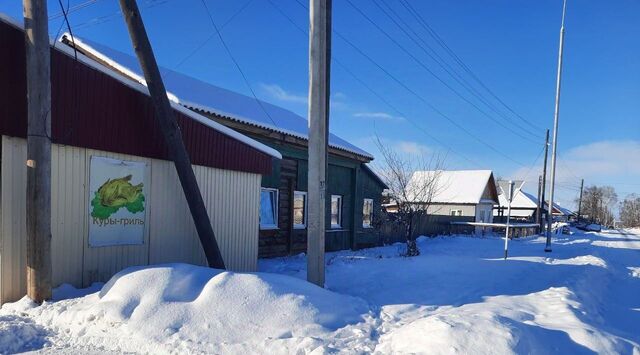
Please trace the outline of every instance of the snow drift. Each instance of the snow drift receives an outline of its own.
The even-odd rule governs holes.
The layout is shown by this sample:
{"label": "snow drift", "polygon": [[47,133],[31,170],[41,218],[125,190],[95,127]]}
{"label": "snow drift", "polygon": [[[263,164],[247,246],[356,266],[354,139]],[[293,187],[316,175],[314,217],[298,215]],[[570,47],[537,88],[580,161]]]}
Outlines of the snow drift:
{"label": "snow drift", "polygon": [[[46,304],[41,307],[24,307],[26,312],[38,312],[38,320],[47,319],[51,329],[62,328],[73,338],[84,337],[82,347],[90,346],[102,350],[156,352],[175,351],[202,352],[239,351],[258,348],[267,339],[282,339],[281,352],[289,352],[288,343],[300,343],[324,335],[351,322],[359,322],[368,312],[367,304],[358,298],[336,294],[298,279],[282,275],[261,273],[236,273],[184,264],[169,264],[165,265],[128,268],[115,275],[99,292],[72,301],[73,305],[59,306],[67,301]],[[14,322],[8,322],[1,329],[19,335],[20,342],[9,345],[12,335],[0,336],[0,353],[36,349],[47,343],[43,336],[35,336],[43,331],[27,318]],[[111,342],[102,337],[106,332]]]}

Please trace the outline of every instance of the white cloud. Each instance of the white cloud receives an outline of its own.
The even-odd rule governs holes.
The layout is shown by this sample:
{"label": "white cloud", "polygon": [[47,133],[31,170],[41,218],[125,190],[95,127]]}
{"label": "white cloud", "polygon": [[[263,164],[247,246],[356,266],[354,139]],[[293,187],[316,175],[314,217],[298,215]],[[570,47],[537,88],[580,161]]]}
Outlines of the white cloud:
{"label": "white cloud", "polygon": [[[612,185],[616,190],[621,199],[629,193],[640,192],[640,186],[636,185],[640,177],[640,164],[637,163],[640,156],[640,141],[628,140],[606,140],[582,145],[560,153],[556,165],[556,179],[558,183],[556,191],[557,201],[569,207],[574,207],[574,199],[579,193],[580,178],[585,180],[585,186],[594,185]],[[541,162],[531,169],[527,168],[521,168],[512,173],[508,178],[519,179],[527,178],[525,189],[531,193],[537,193],[538,176],[542,169]],[[549,161],[549,172],[551,158]]]}
{"label": "white cloud", "polygon": [[302,95],[294,94],[285,90],[280,86],[276,84],[267,84],[263,83],[259,85],[269,96],[276,99],[280,101],[298,103],[303,104],[307,104],[307,95]]}
{"label": "white cloud", "polygon": [[[268,96],[281,102],[285,102],[304,105],[308,105],[308,99],[307,95],[294,93],[286,90],[278,84],[271,84],[261,83],[260,87]],[[348,109],[348,105],[346,101],[347,96],[341,92],[336,92],[331,94],[331,108],[334,109],[341,110]]]}
{"label": "white cloud", "polygon": [[404,120],[404,118],[399,116],[395,116],[384,112],[358,112],[353,114],[354,117],[363,118],[368,118],[386,120],[393,120],[397,121],[400,120]]}
{"label": "white cloud", "polygon": [[432,150],[427,146],[416,142],[410,141],[399,141],[396,145],[398,151],[404,153],[414,155],[424,155],[431,154]]}

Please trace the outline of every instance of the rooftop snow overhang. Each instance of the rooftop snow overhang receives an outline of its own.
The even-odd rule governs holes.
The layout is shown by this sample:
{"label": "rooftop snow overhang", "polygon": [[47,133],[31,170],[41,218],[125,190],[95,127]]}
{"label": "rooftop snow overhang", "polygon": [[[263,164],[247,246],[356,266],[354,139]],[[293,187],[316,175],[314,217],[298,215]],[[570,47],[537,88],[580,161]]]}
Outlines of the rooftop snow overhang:
{"label": "rooftop snow overhang", "polygon": [[[188,109],[198,111],[241,123],[294,137],[308,142],[308,137],[296,131],[274,126],[246,117],[240,115],[227,112],[205,105],[180,98],[179,96],[167,90],[167,94],[172,102]],[[132,69],[120,64],[75,36],[72,39],[69,33],[64,33],[59,40],[70,48],[75,48],[87,54],[94,60],[119,75],[146,87],[146,80]],[[358,150],[341,145],[334,142],[329,142],[328,146],[337,150],[346,152],[354,155],[364,162],[372,161],[374,158],[371,154],[359,149]]]}

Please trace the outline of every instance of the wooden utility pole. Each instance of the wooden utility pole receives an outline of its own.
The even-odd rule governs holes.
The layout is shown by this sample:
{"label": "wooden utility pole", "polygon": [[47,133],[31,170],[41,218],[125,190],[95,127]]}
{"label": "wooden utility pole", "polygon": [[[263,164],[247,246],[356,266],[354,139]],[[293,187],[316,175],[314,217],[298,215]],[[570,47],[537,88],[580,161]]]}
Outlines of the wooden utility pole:
{"label": "wooden utility pole", "polygon": [[137,5],[135,0],[120,0],[120,6],[126,22],[133,45],[141,67],[143,71],[153,104],[156,118],[162,131],[171,158],[174,162],[194,223],[207,259],[208,265],[213,268],[224,269],[225,267],[196,178],[185,146],[182,138],[181,131],[174,116],[168,97]]}
{"label": "wooden utility pole", "polygon": [[38,303],[51,298],[51,280],[52,276],[51,265],[51,98],[50,75],[50,50],[48,30],[47,0],[24,0],[23,8],[25,35],[28,115],[27,146],[27,198],[26,202],[27,258],[27,296]]}
{"label": "wooden utility pole", "polygon": [[565,27],[564,28],[566,9],[566,0],[564,0],[563,5],[562,20],[560,32],[560,40],[558,58],[555,105],[554,114],[553,139],[553,143],[551,165],[549,203],[549,216],[547,222],[548,226],[546,234],[545,252],[551,252],[551,238],[553,218],[554,194],[555,187],[556,167],[557,149],[560,101],[563,54]]}
{"label": "wooden utility pole", "polygon": [[578,222],[580,221],[581,213],[581,207],[583,194],[584,180],[585,179],[581,179],[580,195],[579,199],[578,214],[577,218]]}
{"label": "wooden utility pole", "polygon": [[[541,211],[544,211],[545,197],[546,182],[548,154],[549,142],[549,129],[546,130],[544,161],[543,163],[542,180],[541,195],[539,201],[539,207]],[[544,221],[541,217],[540,224],[540,233],[544,232]],[[546,218],[549,219],[549,214],[546,212]],[[541,216],[542,218],[542,213]]]}
{"label": "wooden utility pole", "polygon": [[325,278],[324,260],[325,252],[325,226],[327,163],[327,149],[329,118],[330,74],[331,22],[331,0],[310,0],[309,67],[309,142],[308,207],[307,276],[307,280],[319,286],[324,288]]}

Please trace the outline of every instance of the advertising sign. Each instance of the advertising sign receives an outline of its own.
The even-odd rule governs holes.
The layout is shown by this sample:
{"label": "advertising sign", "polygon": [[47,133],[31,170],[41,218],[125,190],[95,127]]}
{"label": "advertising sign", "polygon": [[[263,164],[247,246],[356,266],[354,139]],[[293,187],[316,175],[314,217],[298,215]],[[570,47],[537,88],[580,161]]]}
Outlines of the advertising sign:
{"label": "advertising sign", "polygon": [[89,189],[89,245],[93,247],[117,245],[128,245],[143,244],[144,238],[147,191],[145,184],[146,163],[120,160],[102,157],[92,156],[90,164]]}

